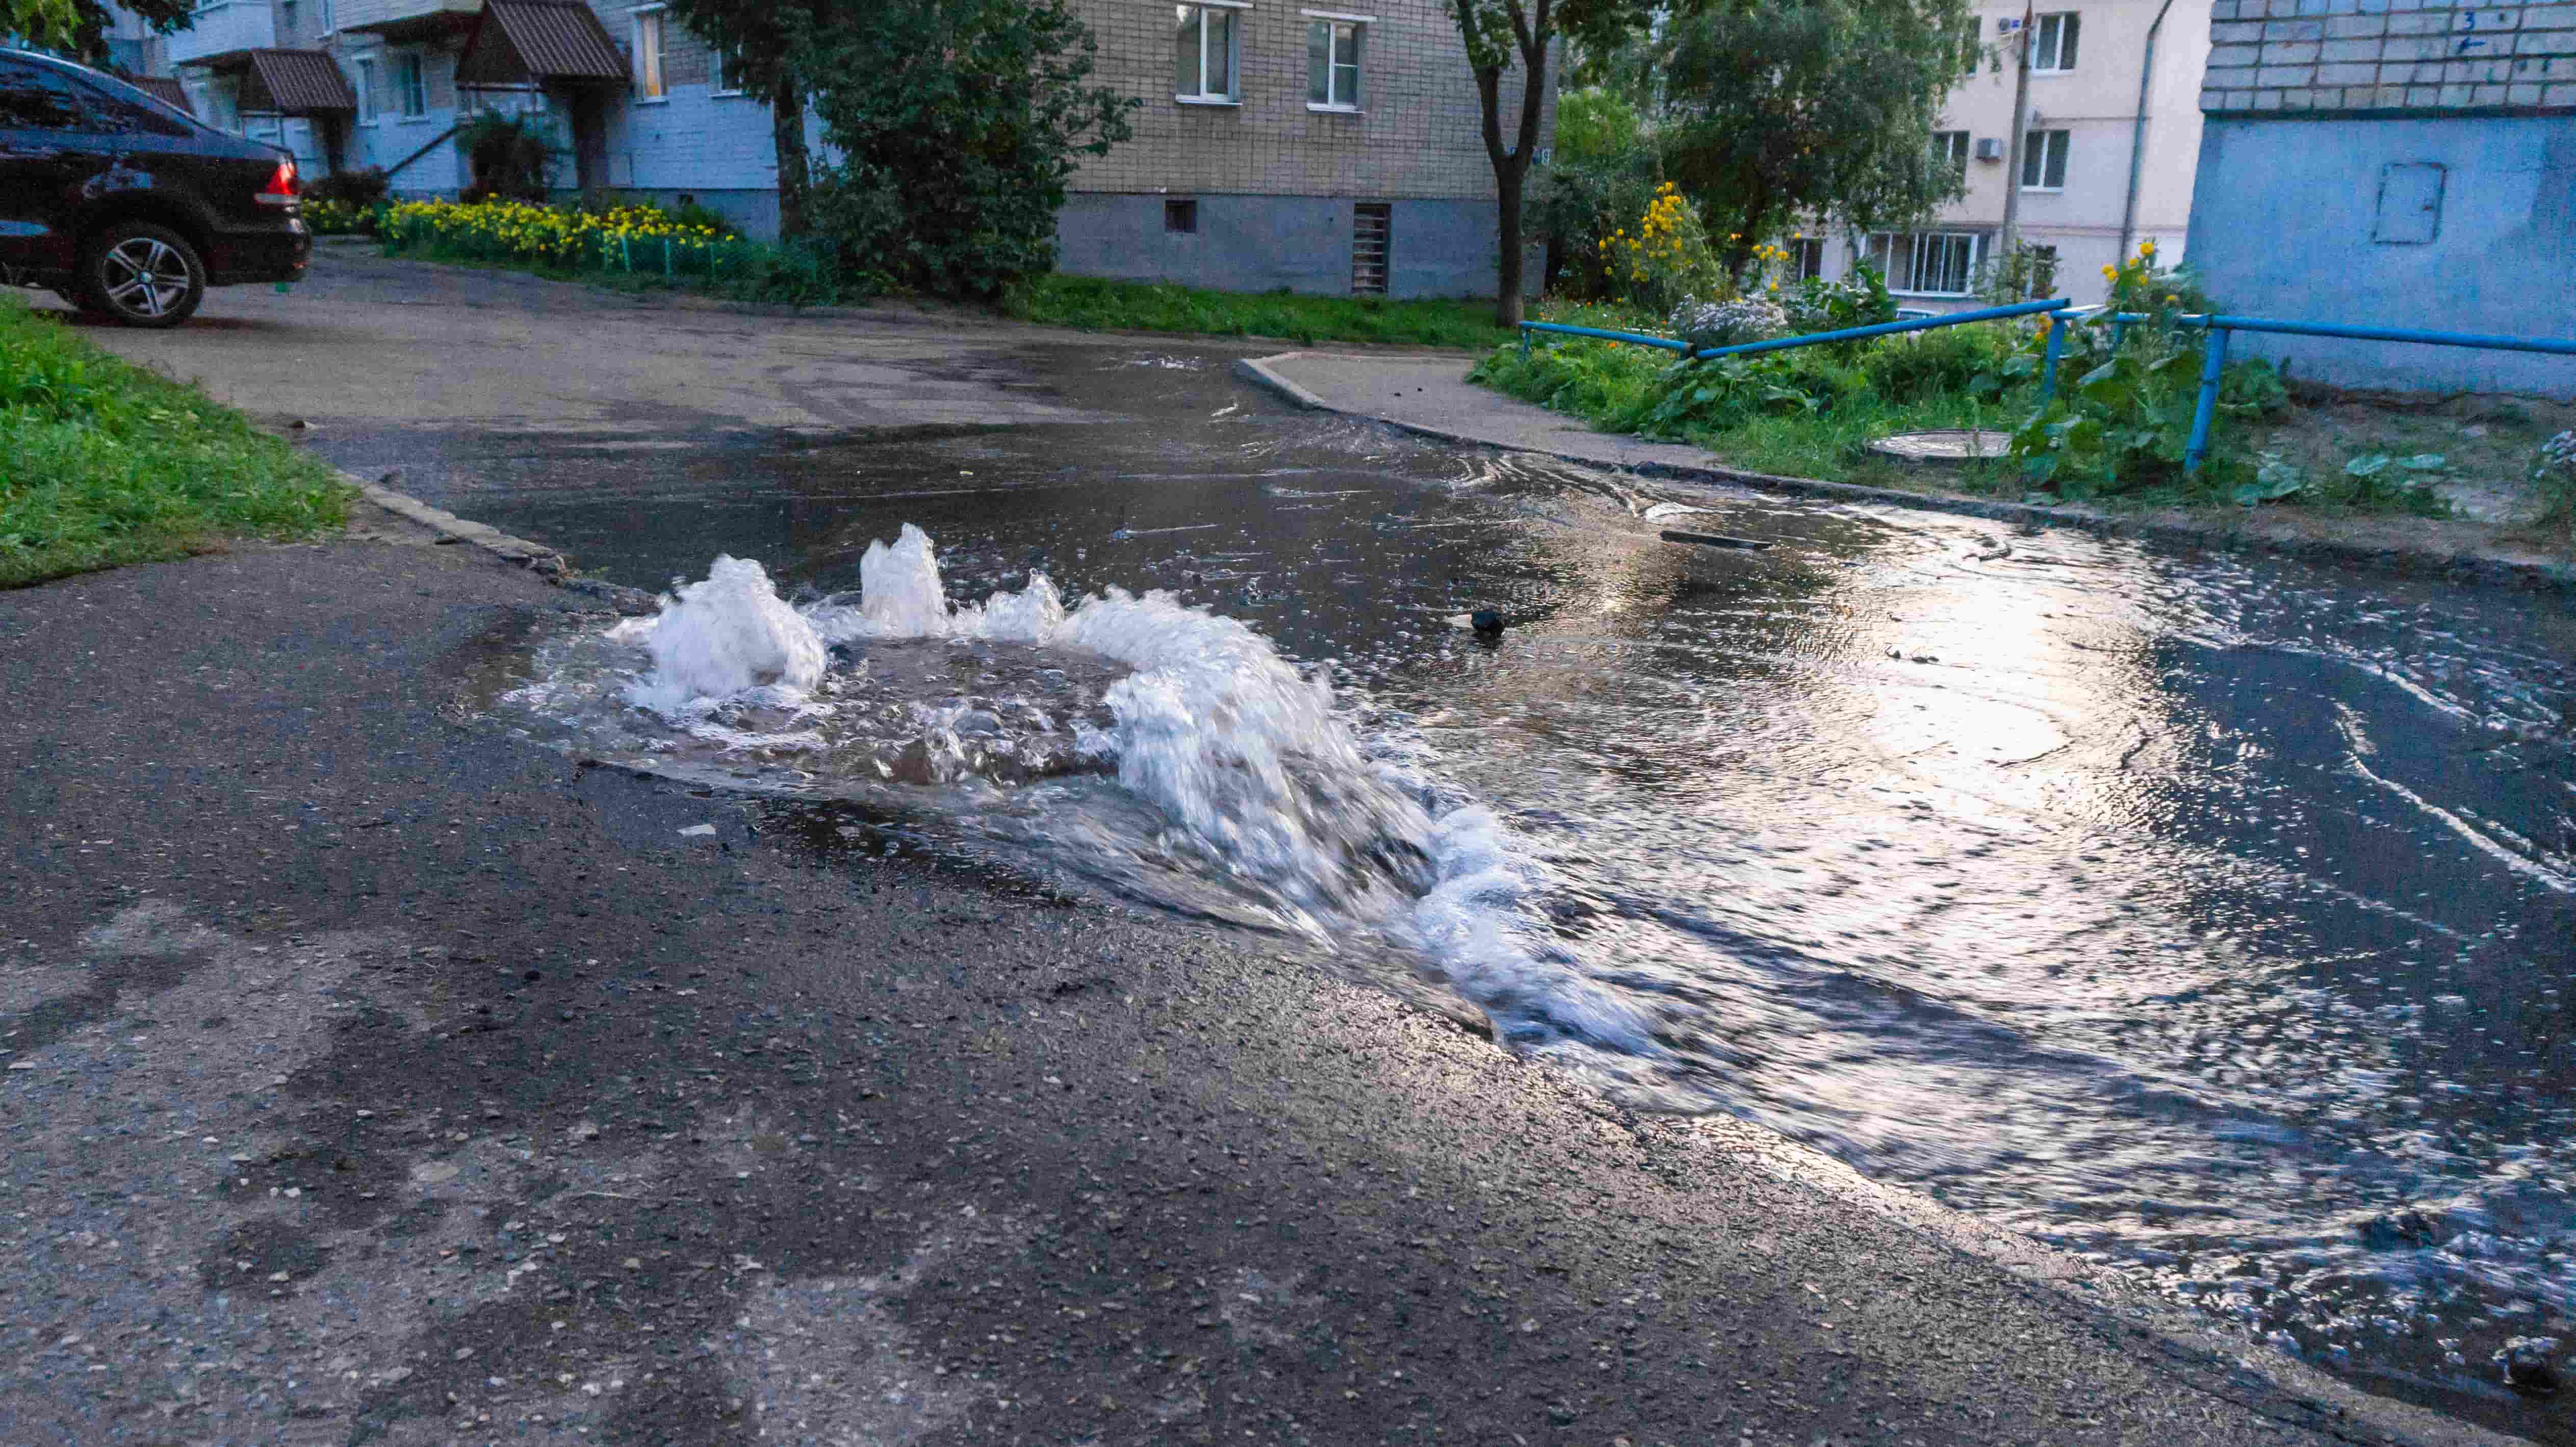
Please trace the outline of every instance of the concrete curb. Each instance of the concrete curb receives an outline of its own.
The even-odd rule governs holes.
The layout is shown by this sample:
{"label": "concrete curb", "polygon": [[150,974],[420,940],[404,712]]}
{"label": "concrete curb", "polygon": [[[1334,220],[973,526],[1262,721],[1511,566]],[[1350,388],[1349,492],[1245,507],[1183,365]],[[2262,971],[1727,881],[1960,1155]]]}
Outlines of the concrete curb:
{"label": "concrete curb", "polygon": [[[372,503],[444,537],[475,546],[501,560],[559,582],[571,574],[570,560],[559,552],[544,545],[507,535],[485,524],[468,520],[385,486],[343,471],[340,475]],[[387,482],[400,477],[398,471],[385,474]]]}
{"label": "concrete curb", "polygon": [[1270,366],[1307,354],[1292,352],[1236,360],[1235,374],[1305,408],[1356,417],[1411,434],[1460,445],[1549,456],[1581,465],[1648,477],[1745,488],[1761,492],[1977,517],[2031,527],[2074,528],[2103,536],[2136,538],[2186,546],[2262,552],[2418,574],[2438,574],[2456,581],[2514,586],[2576,595],[2576,565],[2532,562],[2424,547],[2376,546],[2334,539],[2282,537],[2227,528],[2181,524],[2112,514],[2074,504],[2053,507],[1895,490],[1743,471],[1716,465],[1688,466],[1652,462],[1624,463],[1528,447],[1334,406]]}

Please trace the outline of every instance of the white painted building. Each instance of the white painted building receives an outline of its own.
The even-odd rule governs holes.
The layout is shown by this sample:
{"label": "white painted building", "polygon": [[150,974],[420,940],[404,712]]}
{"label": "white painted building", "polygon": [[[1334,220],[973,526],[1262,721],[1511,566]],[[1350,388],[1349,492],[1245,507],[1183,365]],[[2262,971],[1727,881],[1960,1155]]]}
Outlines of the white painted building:
{"label": "white painted building", "polygon": [[[2107,294],[2101,268],[2146,239],[2155,239],[2162,260],[2181,260],[2201,140],[2200,79],[2208,58],[2211,0],[2042,0],[2033,13],[2026,145],[2020,171],[2019,234],[2026,245],[2054,249],[2057,294],[2097,303]],[[1978,272],[2000,253],[2015,86],[2015,45],[2024,10],[1988,7],[1978,12],[1985,60],[1945,103],[1937,146],[1964,174],[1967,193],[1921,233],[1812,239],[1802,250],[1803,271],[1835,277],[1847,275],[1859,255],[1880,269],[1906,308],[1946,312],[1974,307]]]}

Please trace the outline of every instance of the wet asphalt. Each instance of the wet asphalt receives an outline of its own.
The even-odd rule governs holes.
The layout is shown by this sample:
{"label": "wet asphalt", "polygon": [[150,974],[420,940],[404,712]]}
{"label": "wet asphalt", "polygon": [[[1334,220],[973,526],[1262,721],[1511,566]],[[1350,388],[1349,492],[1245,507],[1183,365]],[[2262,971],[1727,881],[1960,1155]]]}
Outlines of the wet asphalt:
{"label": "wet asphalt", "polygon": [[[0,1221],[0,1443],[1478,1443],[1655,1444],[2440,1442],[2501,1440],[2220,1338],[2091,1267],[1856,1176],[1752,1126],[1624,1114],[1584,1085],[1509,1056],[1469,1021],[1362,986],[1285,946],[1041,892],[910,852],[871,827],[594,767],[498,731],[465,701],[551,616],[595,604],[375,519],[387,539],[237,551],[0,595],[0,735],[10,831],[0,855],[0,1116],[11,1135]],[[671,312],[548,283],[336,259],[293,297],[236,288],[180,333],[99,337],[280,421],[411,453],[426,429],[564,443],[819,428],[1051,421],[985,354],[926,323]]]}
{"label": "wet asphalt", "polygon": [[458,548],[350,540],[130,569],[0,596],[0,756],[9,759],[0,1092],[8,1136],[0,1440],[12,1443],[916,1442],[2185,1443],[2468,1441],[2480,1434],[2214,1341],[2079,1265],[1859,1181],[1748,1126],[1630,1116],[1461,1025],[1239,936],[1052,898],[812,822],[539,750],[468,719],[473,670],[576,599]]}

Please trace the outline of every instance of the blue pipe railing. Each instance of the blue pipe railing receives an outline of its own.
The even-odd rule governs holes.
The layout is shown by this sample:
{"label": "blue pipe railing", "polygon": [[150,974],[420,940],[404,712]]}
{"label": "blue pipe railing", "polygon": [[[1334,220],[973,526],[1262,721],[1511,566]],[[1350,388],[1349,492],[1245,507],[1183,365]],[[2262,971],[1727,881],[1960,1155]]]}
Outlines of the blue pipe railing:
{"label": "blue pipe railing", "polygon": [[[2197,474],[2206,460],[2230,333],[2237,331],[2576,356],[2576,339],[2523,337],[2267,319],[2220,314],[2185,314],[2173,318],[2174,325],[2207,329],[2210,333],[2192,427],[2185,454],[2185,474]],[[2113,351],[2119,350],[2129,325],[2153,320],[2149,313],[2113,313]]]}
{"label": "blue pipe railing", "polygon": [[[2174,317],[2173,324],[2209,330],[2193,423],[2185,454],[2185,474],[2197,474],[2205,463],[2231,333],[2240,331],[2576,356],[2576,339],[2501,336],[2253,318],[2222,314],[2189,314]],[[1960,324],[2042,314],[2049,316],[2040,398],[2043,407],[2053,400],[2067,329],[2077,318],[2067,315],[2071,300],[2060,298],[1697,351],[1671,338],[1543,322],[1521,322],[1520,348],[1525,359],[1532,331],[1618,341],[1680,352],[1686,361],[1755,354]],[[2111,312],[2113,352],[2120,350],[2130,325],[2154,320],[2149,313]]]}
{"label": "blue pipe railing", "polygon": [[1728,356],[1757,354],[1962,324],[2050,313],[2041,395],[2044,403],[2053,396],[2068,318],[2058,315],[2073,305],[2069,298],[2032,301],[1941,316],[1883,323],[1812,334],[1692,351],[1688,344],[1671,338],[1543,322],[1520,322],[1520,346],[1524,359],[1528,355],[1530,335],[1534,331],[1616,341],[1681,352],[1685,361],[1699,361]]}

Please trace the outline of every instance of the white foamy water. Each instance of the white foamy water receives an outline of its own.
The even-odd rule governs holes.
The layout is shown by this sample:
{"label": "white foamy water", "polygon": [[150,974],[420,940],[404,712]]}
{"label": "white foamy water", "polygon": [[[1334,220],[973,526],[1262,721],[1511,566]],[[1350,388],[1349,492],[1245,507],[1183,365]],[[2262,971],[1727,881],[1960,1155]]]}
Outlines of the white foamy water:
{"label": "white foamy water", "polygon": [[[1561,959],[1530,907],[1546,883],[1490,810],[1456,797],[1390,740],[1362,738],[1324,677],[1294,666],[1248,625],[1157,593],[1106,592],[1069,607],[1044,574],[978,603],[951,606],[929,536],[908,524],[893,543],[873,542],[861,560],[861,589],[800,609],[783,601],[758,563],[720,556],[705,580],[678,588],[658,615],[548,647],[537,680],[507,698],[571,730],[564,741],[605,755],[723,775],[750,788],[826,795],[910,785],[953,786],[906,795],[992,838],[1039,848],[1075,871],[1184,908],[1204,908],[1212,886],[1234,909],[1329,945],[1368,935],[1430,967],[1528,1048],[1601,1046],[1622,1072],[1657,1055],[1648,1019]],[[1114,771],[1116,797],[1103,798],[1093,778]]]}

